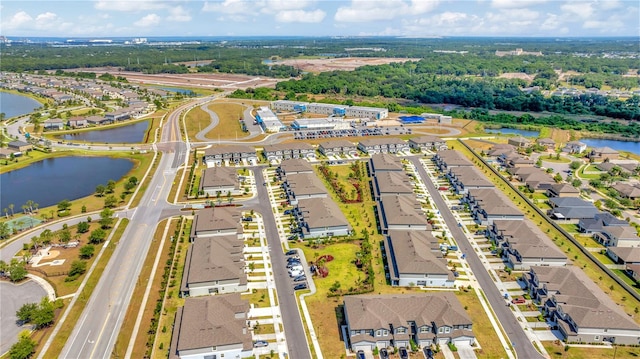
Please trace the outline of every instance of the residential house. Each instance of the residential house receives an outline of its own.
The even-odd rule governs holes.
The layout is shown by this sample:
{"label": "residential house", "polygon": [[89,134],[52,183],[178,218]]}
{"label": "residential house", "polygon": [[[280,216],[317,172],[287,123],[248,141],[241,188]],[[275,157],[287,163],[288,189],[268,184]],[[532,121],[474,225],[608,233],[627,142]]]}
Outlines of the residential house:
{"label": "residential house", "polygon": [[617,191],[621,197],[630,199],[635,200],[640,198],[640,186],[636,185],[632,185],[627,183],[619,182],[611,187]]}
{"label": "residential house", "polygon": [[514,152],[501,156],[503,165],[508,168],[532,167],[533,167],[535,162],[530,158],[519,154]]}
{"label": "residential house", "polygon": [[214,167],[210,168],[207,168],[203,171],[199,188],[200,192],[210,196],[215,196],[219,193],[224,196],[228,194],[240,194],[240,185],[236,168],[232,167]]}
{"label": "residential house", "polygon": [[634,247],[630,248],[626,247],[621,247],[608,247],[606,250],[607,255],[617,264],[632,265],[640,265],[640,247]]}
{"label": "residential house", "polygon": [[512,174],[513,178],[527,186],[529,190],[534,191],[545,191],[552,187],[552,186],[556,184],[555,180],[547,173],[539,168],[535,167],[521,167],[517,168],[511,168],[507,171]]}
{"label": "residential house", "polygon": [[6,148],[0,148],[0,158],[7,159],[11,158],[12,155],[16,156],[14,154],[16,151]]}
{"label": "residential house", "polygon": [[455,278],[447,266],[447,262],[438,248],[438,241],[427,231],[390,230],[385,238],[384,248],[389,266],[389,270],[391,285],[396,286],[445,287],[453,287]]}
{"label": "residential house", "polygon": [[413,195],[400,195],[396,196],[382,196],[377,205],[377,213],[382,232],[384,235],[390,230],[423,230],[421,231],[431,230],[431,226],[428,222],[420,204]]}
{"label": "residential house", "polygon": [[[7,145],[10,150],[13,150],[21,153],[30,151],[33,149],[33,145],[29,143],[23,141],[17,140],[16,140],[9,142]],[[15,151],[14,154],[16,153]]]}
{"label": "residential house", "polygon": [[211,207],[198,210],[196,213],[191,228],[190,239],[192,242],[197,238],[213,237],[231,235],[236,235],[242,239],[242,229],[239,211],[234,207]]}
{"label": "residential house", "polygon": [[52,118],[45,120],[43,123],[43,129],[48,130],[60,130],[64,129],[64,122],[62,119],[58,118]]}
{"label": "residential house", "polygon": [[436,165],[441,171],[446,172],[449,168],[454,167],[470,166],[474,166],[472,162],[459,152],[455,150],[441,150],[436,153],[432,158],[432,159]]}
{"label": "residential house", "polygon": [[294,212],[299,221],[299,225],[302,230],[301,234],[303,238],[316,238],[321,237],[344,236],[349,235],[352,229],[344,215],[336,203],[331,198],[325,197],[323,198],[315,198],[301,199],[297,201],[297,206]]}
{"label": "residential house", "polygon": [[357,146],[353,143],[349,141],[342,139],[338,139],[336,140],[326,141],[319,144],[318,149],[320,153],[327,157],[331,156],[335,157],[347,155],[354,156],[358,154]]}
{"label": "residential house", "polygon": [[592,218],[584,218],[579,220],[578,225],[578,230],[583,233],[592,234],[590,233],[601,232],[605,228],[609,226],[627,226],[629,225],[626,221],[619,219],[608,212],[599,212]]}
{"label": "residential house", "polygon": [[276,170],[280,177],[285,177],[292,174],[302,174],[300,173],[312,174],[314,173],[313,168],[309,162],[303,159],[288,159],[282,161]]}
{"label": "residential house", "polygon": [[578,154],[583,152],[587,150],[587,145],[584,143],[577,141],[571,141],[567,143],[566,144],[562,149],[563,152],[574,154]]}
{"label": "residential house", "polygon": [[247,163],[252,165],[256,164],[258,160],[256,151],[253,147],[245,145],[236,144],[232,145],[213,146],[204,150],[203,162],[207,164],[208,167],[221,166],[228,163],[232,165],[237,164],[242,164]]}
{"label": "residential house", "polygon": [[462,202],[468,203],[471,210],[474,221],[481,225],[488,225],[492,224],[494,220],[523,220],[524,216],[520,210],[499,190],[493,188],[491,189],[470,189],[463,198]]}
{"label": "residential house", "polygon": [[245,358],[253,356],[253,345],[251,332],[249,327],[248,314],[250,307],[249,302],[242,299],[239,293],[196,298],[187,298],[183,307],[178,308],[174,323],[169,355],[169,359],[202,359],[225,358]]}
{"label": "residential house", "polygon": [[113,121],[102,116],[93,115],[95,116],[90,116],[86,118],[86,121],[88,125],[100,125],[109,124],[113,122]]}
{"label": "residential house", "polygon": [[509,266],[515,270],[527,270],[533,266],[566,266],[567,258],[539,228],[534,225],[528,220],[521,221],[505,220],[494,220],[492,224],[488,226],[486,233],[489,238],[500,248],[503,259],[505,259]]}
{"label": "residential house", "polygon": [[104,115],[105,119],[115,122],[123,121],[127,120],[131,118],[131,110],[128,108],[121,108],[114,111],[108,112]]}
{"label": "residential house", "polygon": [[453,188],[457,194],[466,194],[471,189],[486,189],[495,187],[493,183],[487,179],[485,175],[480,170],[475,167],[469,167],[454,167],[450,169],[446,175],[451,183]]}
{"label": "residential house", "polygon": [[369,163],[369,170],[371,174],[375,176],[377,173],[385,171],[392,171],[403,172],[404,170],[402,163],[400,158],[387,154],[375,154],[370,157]]}
{"label": "residential house", "polygon": [[530,145],[530,141],[527,139],[521,136],[515,136],[517,137],[512,137],[508,139],[508,144],[512,145],[517,148],[519,148],[526,147]]}
{"label": "residential house", "polygon": [[552,197],[554,198],[549,198],[548,203],[551,207],[547,213],[552,219],[573,223],[578,223],[580,219],[593,218],[599,211],[592,203],[577,197]]}
{"label": "residential house", "polygon": [[361,140],[358,144],[358,149],[366,154],[371,155],[381,153],[390,153],[409,152],[409,145],[404,141],[398,138],[369,138]]}
{"label": "residential house", "polygon": [[589,159],[595,162],[614,160],[617,160],[619,156],[619,152],[609,147],[598,147],[600,148],[595,148],[590,151],[587,156]]}
{"label": "residential house", "polygon": [[640,236],[639,238],[635,227],[627,226],[607,226],[600,231],[593,234],[593,238],[600,243],[607,247],[640,247]]}
{"label": "residential house", "polygon": [[537,144],[544,147],[546,149],[551,149],[551,150],[555,148],[556,144],[554,140],[550,138],[542,138],[537,140]]}
{"label": "residential house", "polygon": [[197,296],[239,292],[247,291],[247,276],[245,272],[244,253],[243,255],[244,241],[234,234],[224,236],[199,238],[189,245],[187,253],[181,287],[182,296]]}
{"label": "residential house", "polygon": [[547,189],[546,193],[548,197],[579,197],[581,191],[571,185],[564,183],[559,183],[557,184],[551,185],[551,187]]}
{"label": "residential house", "polygon": [[446,142],[439,137],[430,135],[425,135],[416,137],[409,139],[408,143],[411,149],[418,151],[429,151],[446,150],[447,148]]}
{"label": "residential house", "polygon": [[346,324],[346,335],[345,342],[352,351],[380,349],[389,347],[406,348],[410,350],[410,340],[422,347],[428,347],[433,344],[462,343],[474,344],[475,339],[472,329],[472,321],[454,294],[449,292],[431,293],[372,295],[357,295],[344,297],[344,317]]}
{"label": "residential house", "polygon": [[326,198],[328,195],[326,188],[320,179],[314,173],[299,173],[287,175],[285,180],[282,184],[282,188],[283,188],[290,204],[295,206],[299,200],[303,199],[318,198]]}
{"label": "residential house", "polygon": [[595,165],[596,168],[600,170],[605,172],[609,172],[613,170],[615,171],[616,170],[622,173],[631,175],[633,172],[636,166],[635,164],[620,164],[612,162],[600,162]]}
{"label": "residential house", "polygon": [[492,148],[487,152],[487,156],[492,157],[496,159],[503,157],[503,158],[510,154],[515,153],[517,153],[516,147],[510,144],[496,144],[492,146]]}
{"label": "residential house", "polygon": [[403,195],[414,195],[413,188],[408,176],[405,172],[395,171],[378,171],[372,180],[373,190],[373,195],[376,200],[379,200],[381,196],[390,195],[396,196]]}
{"label": "residential house", "polygon": [[590,343],[611,343],[627,345],[637,345],[640,337],[640,326],[634,321],[578,267],[571,266],[561,267],[540,267],[531,267],[526,276],[529,292],[534,301],[543,306],[545,315],[558,329],[560,333],[567,342]]}
{"label": "residential house", "polygon": [[79,116],[73,116],[75,117],[70,117],[68,120],[67,125],[72,128],[82,128],[87,126],[88,124],[87,118]]}
{"label": "residential house", "polygon": [[285,143],[269,145],[265,145],[263,149],[264,157],[269,161],[280,161],[284,159],[297,158],[315,159],[315,151],[314,147],[307,143],[303,142],[294,142],[292,143]]}

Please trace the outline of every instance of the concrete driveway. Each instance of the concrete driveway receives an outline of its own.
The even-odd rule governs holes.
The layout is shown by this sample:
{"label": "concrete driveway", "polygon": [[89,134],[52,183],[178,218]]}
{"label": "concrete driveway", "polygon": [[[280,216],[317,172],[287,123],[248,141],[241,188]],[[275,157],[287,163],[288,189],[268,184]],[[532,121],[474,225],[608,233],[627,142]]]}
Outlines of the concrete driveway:
{"label": "concrete driveway", "polygon": [[39,303],[43,297],[48,294],[39,284],[31,280],[19,284],[15,284],[4,281],[0,282],[0,300],[2,304],[0,306],[0,338],[3,338],[0,342],[0,354],[6,353],[15,342],[17,342],[18,334],[23,330],[30,329],[30,325],[18,326],[16,323],[17,319],[16,312],[21,306],[27,303]]}
{"label": "concrete driveway", "polygon": [[456,344],[457,350],[458,348],[457,353],[460,359],[476,359],[477,357],[471,345],[467,342],[468,343],[458,343]]}

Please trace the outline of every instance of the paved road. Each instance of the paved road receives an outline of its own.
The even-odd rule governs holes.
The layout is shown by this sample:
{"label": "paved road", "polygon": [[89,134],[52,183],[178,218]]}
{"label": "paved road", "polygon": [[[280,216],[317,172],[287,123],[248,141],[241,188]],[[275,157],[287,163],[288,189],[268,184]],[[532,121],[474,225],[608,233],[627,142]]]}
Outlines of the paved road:
{"label": "paved road", "polygon": [[16,312],[23,304],[30,303],[39,303],[43,297],[47,295],[46,291],[37,283],[31,279],[18,285],[8,282],[0,281],[0,292],[2,292],[2,301],[0,307],[0,353],[6,353],[17,340],[16,339],[21,331],[30,329],[30,325],[18,326],[16,322],[17,321]]}
{"label": "paved road", "polygon": [[165,208],[171,208],[166,199],[170,191],[180,160],[184,161],[187,146],[182,142],[178,121],[180,111],[194,104],[185,104],[171,114],[163,129],[162,140],[164,153],[147,189],[133,215],[101,278],[61,354],[61,358],[109,358],[111,354],[136,284],[137,280],[148,280],[139,277],[143,262],[146,257],[157,225]]}
{"label": "paved road", "polygon": [[288,358],[302,359],[311,358],[311,356],[294,291],[288,273],[286,266],[286,259],[281,244],[274,216],[266,187],[262,185],[265,181],[262,171],[265,167],[259,166],[249,168],[254,172],[257,190],[257,201],[251,201],[251,204],[245,204],[248,209],[254,209],[262,214],[265,227],[265,232],[267,240],[277,292],[288,348]]}
{"label": "paved road", "polygon": [[516,352],[517,357],[530,359],[539,358],[545,358],[535,348],[509,308],[506,304],[505,300],[482,263],[479,257],[472,247],[464,232],[458,226],[457,221],[443,199],[420,162],[418,156],[406,157],[414,164],[436,206],[440,212],[445,222],[456,241],[461,251],[467,254],[466,259],[475,276],[484,292],[487,299],[513,346]]}

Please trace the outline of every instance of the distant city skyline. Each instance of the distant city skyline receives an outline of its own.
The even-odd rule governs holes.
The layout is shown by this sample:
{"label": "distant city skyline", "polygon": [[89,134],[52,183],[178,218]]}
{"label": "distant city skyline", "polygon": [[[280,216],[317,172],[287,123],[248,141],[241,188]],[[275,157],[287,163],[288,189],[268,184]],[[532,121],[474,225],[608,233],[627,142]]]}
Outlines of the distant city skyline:
{"label": "distant city skyline", "polygon": [[134,0],[127,1],[95,0],[55,1],[3,0],[0,6],[1,18],[0,35],[18,37],[117,37],[196,36],[397,36],[420,37],[445,36],[567,37],[610,36],[640,36],[640,7],[635,0],[605,0],[573,1],[543,0],[332,0],[218,0],[200,1],[178,0],[168,1]]}

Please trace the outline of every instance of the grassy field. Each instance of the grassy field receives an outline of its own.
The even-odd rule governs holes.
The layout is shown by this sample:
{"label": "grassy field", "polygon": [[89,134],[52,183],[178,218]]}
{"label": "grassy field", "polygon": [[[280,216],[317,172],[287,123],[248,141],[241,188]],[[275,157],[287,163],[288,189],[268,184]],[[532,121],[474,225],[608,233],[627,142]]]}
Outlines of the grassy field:
{"label": "grassy field", "polygon": [[593,262],[587,257],[570,241],[566,238],[541,216],[524,202],[515,191],[510,188],[503,180],[494,174],[469,151],[461,144],[456,141],[449,141],[449,147],[458,150],[472,160],[487,176],[496,186],[500,190],[509,198],[513,200],[515,205],[524,213],[526,217],[530,220],[552,239],[557,246],[563,251],[574,265],[579,267],[607,294],[617,303],[619,303],[625,312],[637,321],[639,315],[633,314],[636,307],[640,307],[640,302],[629,296],[627,292]]}
{"label": "grassy field", "polygon": [[[160,317],[153,350],[151,358],[166,359],[168,354],[172,333],[172,328],[175,318],[176,313],[178,308],[184,305],[185,298],[179,298],[179,288],[174,289],[168,289],[164,299],[162,311]],[[181,236],[178,244],[177,244],[172,266],[171,280],[175,280],[179,287],[181,282],[184,270],[186,253],[189,245],[188,234],[189,236],[192,220],[189,219],[185,221],[183,226],[185,234]],[[162,344],[162,349],[159,348]]]}
{"label": "grassy field", "polygon": [[[115,250],[117,244],[128,223],[128,219],[122,219],[119,225],[116,229],[112,240],[103,253],[94,270],[87,282],[81,293],[77,294],[78,297],[76,302],[56,336],[53,340],[48,350],[44,355],[45,358],[55,358],[59,356],[66,342],[75,326],[91,296],[91,295],[107,265],[111,256]],[[46,339],[38,343],[35,354],[39,354]]]}
{"label": "grassy field", "polygon": [[[158,224],[147,256],[144,262],[139,278],[144,278],[147,280],[138,280],[133,292],[139,294],[132,297],[122,326],[119,332],[112,354],[112,358],[121,358],[125,356],[130,341],[134,339],[134,347],[132,353],[132,357],[137,358],[141,358],[145,356],[146,346],[148,335],[155,306],[157,301],[163,293],[161,289],[162,276],[163,270],[162,266],[167,260],[172,258],[172,253],[170,253],[171,242],[166,239],[159,255],[160,256],[159,263],[150,291],[143,314],[140,327],[136,337],[132,339],[133,330],[142,302],[144,293],[153,269],[153,264],[156,259],[164,231],[167,219]],[[175,220],[170,225],[167,236],[171,236],[174,232],[179,222]]]}
{"label": "grassy field", "polygon": [[[204,135],[211,140],[243,139],[241,137],[246,137],[246,133],[242,132],[239,120],[242,116],[245,109],[243,105],[229,102],[219,103],[213,103],[208,105],[208,109],[215,112],[218,116],[219,122],[215,128]],[[208,113],[198,107],[189,111],[186,116],[185,121],[187,134],[191,140],[195,140],[195,135],[211,124],[211,118]]]}
{"label": "grassy field", "polygon": [[545,348],[552,359],[611,359],[609,358],[623,359],[636,358],[640,356],[640,348],[636,347],[619,347],[615,348],[597,347],[569,347],[569,349],[565,351],[564,344],[555,342],[543,342]]}

